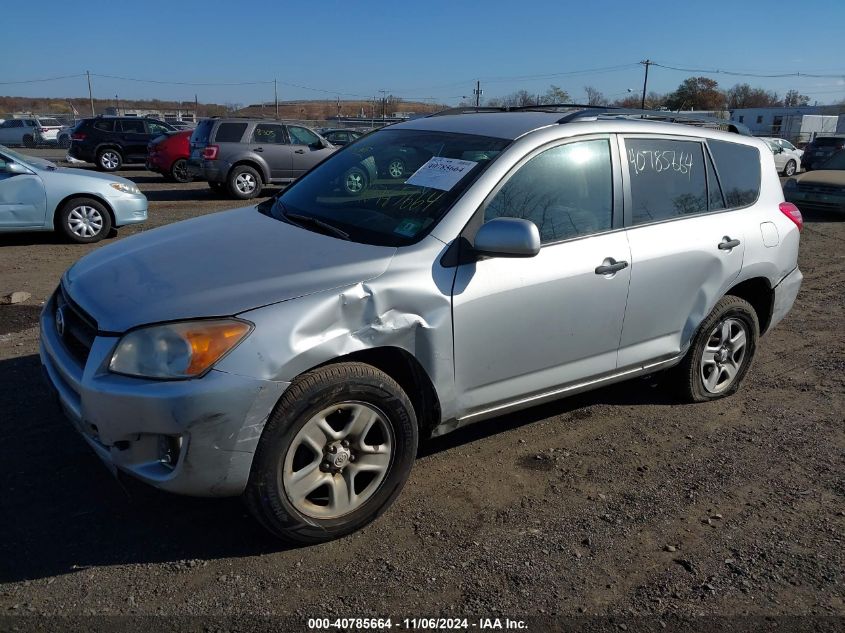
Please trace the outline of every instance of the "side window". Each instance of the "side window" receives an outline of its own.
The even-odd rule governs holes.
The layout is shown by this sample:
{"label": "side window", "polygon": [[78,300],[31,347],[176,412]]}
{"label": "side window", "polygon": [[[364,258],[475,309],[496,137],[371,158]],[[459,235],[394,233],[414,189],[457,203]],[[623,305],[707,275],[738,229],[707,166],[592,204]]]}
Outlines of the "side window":
{"label": "side window", "polygon": [[25,122],[25,126],[30,127],[37,127],[37,123],[35,120],[31,119],[26,119]]}
{"label": "side window", "polygon": [[283,126],[274,124],[257,124],[253,132],[252,139],[252,143],[282,144],[286,143]]}
{"label": "side window", "polygon": [[636,225],[708,212],[708,201],[702,143],[695,141],[637,138],[627,138],[625,142],[631,192],[633,224]]}
{"label": "side window", "polygon": [[93,127],[98,130],[110,132],[114,131],[114,120],[108,120],[104,119],[102,120],[98,120],[93,123]]}
{"label": "side window", "polygon": [[152,121],[147,121],[147,124],[150,134],[159,135],[165,134],[167,132],[171,131],[171,128],[160,123]]}
{"label": "side window", "polygon": [[142,134],[147,134],[143,120],[123,119],[119,121],[121,131],[125,133]]}
{"label": "side window", "polygon": [[746,206],[755,202],[759,196],[761,183],[760,154],[756,147],[725,141],[719,141],[710,139],[708,143],[715,162],[727,207],[732,208]]}
{"label": "side window", "polygon": [[218,126],[215,136],[215,142],[240,142],[247,127],[248,123],[228,123],[224,122]]}
{"label": "side window", "polygon": [[613,201],[613,185],[610,146],[606,139],[573,142],[552,148],[534,157],[517,170],[488,203],[485,209],[485,221],[499,217],[511,217],[528,219],[537,225],[543,244],[609,230],[612,225]]}
{"label": "side window", "polygon": [[294,126],[289,126],[288,131],[290,135],[292,144],[311,145],[319,141],[319,137],[311,131],[306,128]]}

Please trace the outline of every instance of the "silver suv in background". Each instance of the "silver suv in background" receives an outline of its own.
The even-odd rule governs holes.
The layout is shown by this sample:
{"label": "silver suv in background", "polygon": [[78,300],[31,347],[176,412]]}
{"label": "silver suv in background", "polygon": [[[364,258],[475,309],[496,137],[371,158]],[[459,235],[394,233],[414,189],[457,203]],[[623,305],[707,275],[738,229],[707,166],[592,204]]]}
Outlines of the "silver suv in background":
{"label": "silver suv in background", "polygon": [[34,116],[30,118],[18,118],[5,120],[0,125],[0,144],[8,146],[23,146],[29,148],[33,148],[39,145],[52,144],[58,144],[57,136],[62,127],[62,123],[55,118]]}
{"label": "silver suv in background", "polygon": [[[392,503],[410,474],[419,440],[529,406],[642,375],[668,370],[679,400],[702,403],[735,393],[750,367],[761,337],[789,312],[803,279],[797,264],[802,215],[784,198],[768,145],[751,137],[701,127],[643,120],[644,113],[577,107],[541,107],[536,110],[453,112],[393,125],[347,146],[261,205],[205,216],[143,233],[84,257],[68,270],[41,315],[41,360],[64,409],[89,445],[108,464],[167,491],[204,496],[242,495],[260,523],[282,538],[309,544],[348,534],[373,520]],[[377,174],[376,163],[400,151],[430,159],[400,178]],[[348,188],[350,174],[376,175]]]}
{"label": "silver suv in background", "polygon": [[248,199],[258,196],[265,184],[286,184],[292,182],[334,151],[335,147],[312,130],[303,126],[263,119],[216,118],[201,120],[191,136],[188,171],[195,179],[206,180],[212,188],[238,199]]}

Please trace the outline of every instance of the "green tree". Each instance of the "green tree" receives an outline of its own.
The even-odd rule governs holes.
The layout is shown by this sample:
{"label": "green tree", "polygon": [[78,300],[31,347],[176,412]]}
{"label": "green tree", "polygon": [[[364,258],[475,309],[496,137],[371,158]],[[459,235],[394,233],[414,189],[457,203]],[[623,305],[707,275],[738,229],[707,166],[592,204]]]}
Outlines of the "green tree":
{"label": "green tree", "polygon": [[684,80],[673,93],[667,95],[665,105],[672,110],[722,110],[725,105],[725,95],[718,88],[718,82],[709,78],[701,76],[699,77],[690,77]]}

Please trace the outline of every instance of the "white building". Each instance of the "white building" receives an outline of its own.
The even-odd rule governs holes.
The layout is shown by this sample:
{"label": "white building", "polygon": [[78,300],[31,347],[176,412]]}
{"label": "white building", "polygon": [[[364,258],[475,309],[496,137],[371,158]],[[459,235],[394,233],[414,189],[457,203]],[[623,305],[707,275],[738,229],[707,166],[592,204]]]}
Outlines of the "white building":
{"label": "white building", "polygon": [[731,120],[744,125],[756,136],[768,136],[784,138],[796,144],[808,142],[818,134],[835,134],[837,123],[837,107],[827,106],[800,106],[796,107],[773,107],[736,109],[731,111]]}

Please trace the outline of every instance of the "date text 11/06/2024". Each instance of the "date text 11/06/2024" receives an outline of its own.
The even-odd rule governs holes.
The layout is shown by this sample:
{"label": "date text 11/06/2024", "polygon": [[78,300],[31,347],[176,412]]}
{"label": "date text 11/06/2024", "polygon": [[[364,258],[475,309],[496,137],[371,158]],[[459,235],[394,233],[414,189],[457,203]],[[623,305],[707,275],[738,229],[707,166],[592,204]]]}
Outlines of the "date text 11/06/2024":
{"label": "date text 11/06/2024", "polygon": [[308,629],[317,631],[338,629],[343,630],[349,629],[360,630],[387,630],[391,629],[420,630],[528,630],[525,620],[505,618],[480,618],[473,620],[466,618],[317,618],[309,618],[307,622]]}

